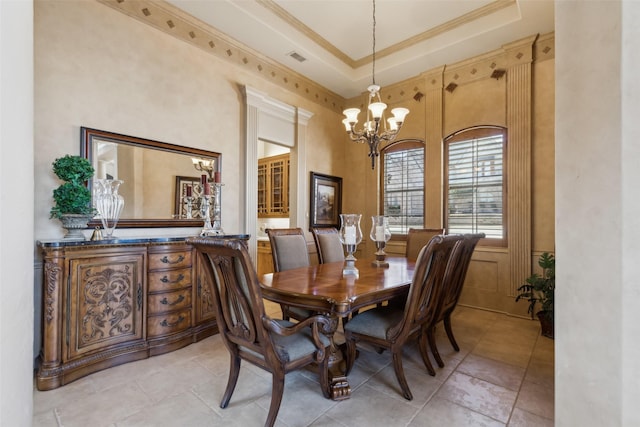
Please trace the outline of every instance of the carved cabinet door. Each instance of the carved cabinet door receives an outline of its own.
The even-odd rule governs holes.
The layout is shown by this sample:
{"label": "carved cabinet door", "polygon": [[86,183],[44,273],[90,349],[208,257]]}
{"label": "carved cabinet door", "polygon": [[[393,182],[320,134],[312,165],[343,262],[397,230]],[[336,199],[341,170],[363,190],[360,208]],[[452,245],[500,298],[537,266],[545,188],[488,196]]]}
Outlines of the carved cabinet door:
{"label": "carved cabinet door", "polygon": [[128,252],[124,254],[106,254],[94,257],[70,259],[67,293],[68,310],[65,314],[66,355],[69,360],[100,350],[104,350],[109,347],[144,339],[144,321],[143,312],[145,293],[145,267],[146,252],[144,247],[141,252]]}
{"label": "carved cabinet door", "polygon": [[200,255],[197,255],[195,264],[197,269],[196,298],[196,324],[215,319],[215,303],[213,291],[213,284],[208,277],[204,270],[203,261]]}

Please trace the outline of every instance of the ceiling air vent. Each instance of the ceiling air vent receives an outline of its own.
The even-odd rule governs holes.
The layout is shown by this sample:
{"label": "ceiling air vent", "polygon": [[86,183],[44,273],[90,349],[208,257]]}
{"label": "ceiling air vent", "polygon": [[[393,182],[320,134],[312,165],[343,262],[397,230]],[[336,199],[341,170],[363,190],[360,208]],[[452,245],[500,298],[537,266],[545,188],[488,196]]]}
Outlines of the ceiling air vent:
{"label": "ceiling air vent", "polygon": [[302,62],[306,61],[306,58],[294,51],[287,54],[289,56],[296,60],[300,62]]}

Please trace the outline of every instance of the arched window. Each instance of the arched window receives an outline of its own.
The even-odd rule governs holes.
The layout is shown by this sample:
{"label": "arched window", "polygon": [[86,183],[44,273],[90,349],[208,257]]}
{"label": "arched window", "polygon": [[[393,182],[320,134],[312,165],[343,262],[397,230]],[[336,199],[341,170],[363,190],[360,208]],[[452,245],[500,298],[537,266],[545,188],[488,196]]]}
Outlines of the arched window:
{"label": "arched window", "polygon": [[444,161],[445,165],[444,182],[444,214],[447,233],[475,233],[484,232],[487,237],[482,244],[506,246],[506,145],[507,137],[505,128],[492,126],[480,126],[459,131],[444,139]]}
{"label": "arched window", "polygon": [[395,141],[381,150],[381,162],[380,175],[382,196],[381,201],[381,212],[388,217],[391,233],[395,235],[406,234],[409,228],[423,228],[424,220],[424,141],[415,139]]}

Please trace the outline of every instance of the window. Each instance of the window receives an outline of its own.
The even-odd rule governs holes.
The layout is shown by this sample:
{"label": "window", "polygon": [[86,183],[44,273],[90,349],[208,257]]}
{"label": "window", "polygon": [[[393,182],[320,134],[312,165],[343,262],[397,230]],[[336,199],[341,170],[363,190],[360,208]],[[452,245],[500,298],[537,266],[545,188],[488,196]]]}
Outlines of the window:
{"label": "window", "polygon": [[445,220],[447,233],[475,233],[484,232],[488,238],[485,243],[505,246],[506,238],[505,216],[506,196],[505,161],[506,129],[498,127],[479,127],[461,131],[445,139]]}
{"label": "window", "polygon": [[409,228],[423,228],[424,220],[424,143],[420,140],[401,140],[387,146],[381,151],[382,159],[381,175],[382,191],[382,213],[389,218],[389,226],[392,234],[406,234]]}

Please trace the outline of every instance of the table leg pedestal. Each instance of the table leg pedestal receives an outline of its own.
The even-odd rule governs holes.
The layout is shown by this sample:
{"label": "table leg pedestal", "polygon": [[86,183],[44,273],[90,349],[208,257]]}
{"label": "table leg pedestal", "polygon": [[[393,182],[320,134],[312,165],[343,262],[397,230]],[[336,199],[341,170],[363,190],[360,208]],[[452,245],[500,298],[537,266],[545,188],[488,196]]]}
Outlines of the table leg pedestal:
{"label": "table leg pedestal", "polygon": [[[351,388],[347,379],[345,366],[343,349],[336,345],[334,338],[335,328],[327,335],[330,341],[329,354],[329,380],[330,396],[332,400],[337,401],[349,399],[351,395]],[[336,320],[336,327],[338,323]]]}

